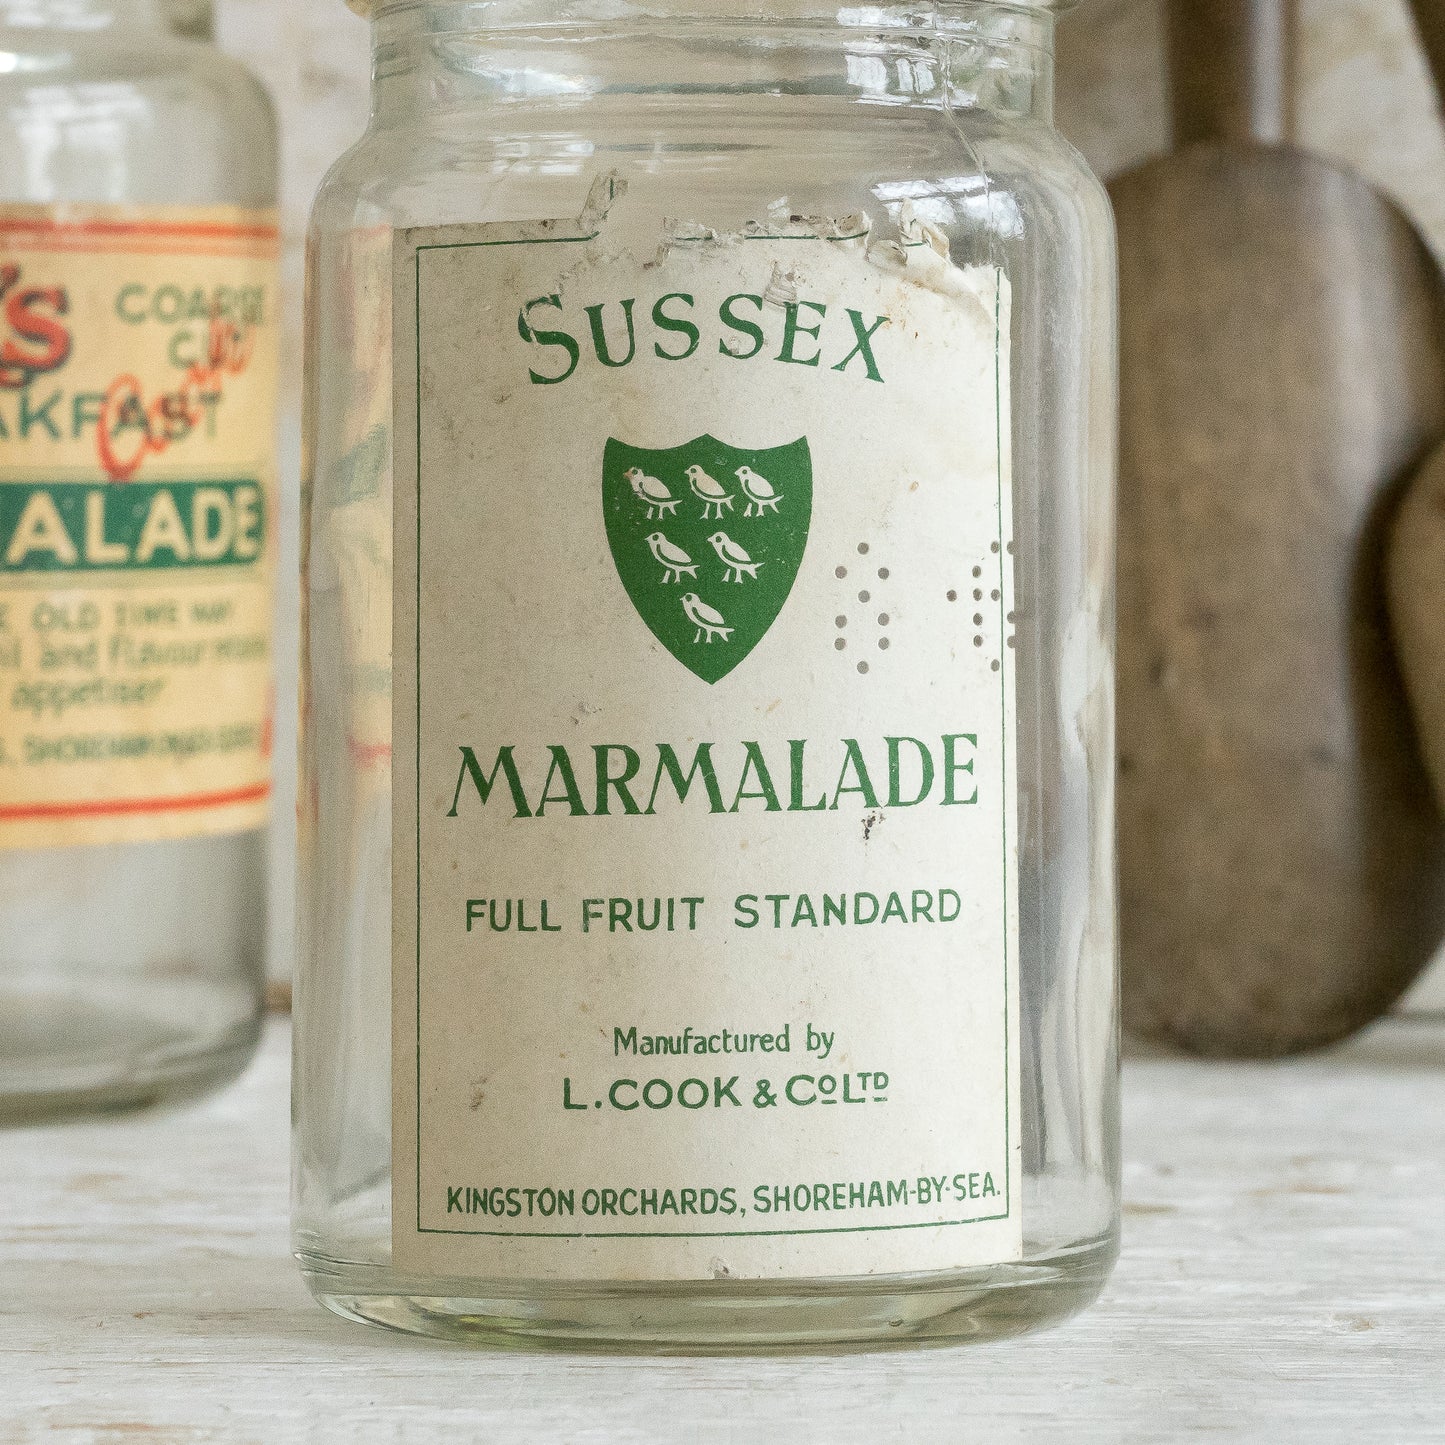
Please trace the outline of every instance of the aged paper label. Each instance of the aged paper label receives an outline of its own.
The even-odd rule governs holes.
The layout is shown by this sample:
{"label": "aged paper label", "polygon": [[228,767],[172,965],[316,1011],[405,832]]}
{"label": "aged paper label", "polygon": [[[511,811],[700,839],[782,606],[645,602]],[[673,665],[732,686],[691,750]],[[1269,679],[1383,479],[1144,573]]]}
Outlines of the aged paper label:
{"label": "aged paper label", "polygon": [[259,827],[266,818],[271,754],[271,594],[278,313],[275,216],[237,208],[0,207],[0,847],[34,848],[219,833]]}
{"label": "aged paper label", "polygon": [[399,233],[395,250],[394,925],[394,1260],[401,1269],[469,1276],[613,1280],[764,1279],[934,1271],[1017,1258],[1021,1251],[1007,281],[995,268],[956,269],[944,238],[906,217],[893,238],[871,237],[862,218],[796,222],[721,236],[694,226],[632,236],[621,199],[572,223],[460,226]]}

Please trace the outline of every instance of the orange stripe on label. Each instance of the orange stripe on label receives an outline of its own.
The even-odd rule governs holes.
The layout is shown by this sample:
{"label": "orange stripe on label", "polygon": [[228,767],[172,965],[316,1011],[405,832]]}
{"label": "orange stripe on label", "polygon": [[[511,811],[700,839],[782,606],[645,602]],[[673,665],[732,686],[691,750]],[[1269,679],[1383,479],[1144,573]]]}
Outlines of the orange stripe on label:
{"label": "orange stripe on label", "polygon": [[29,819],[54,819],[190,811],[260,801],[270,796],[270,781],[230,790],[168,797],[98,800],[89,802],[0,805],[0,821],[19,821]]}
{"label": "orange stripe on label", "polygon": [[280,236],[277,224],[243,225],[222,223],[141,221],[69,220],[62,217],[14,217],[0,220],[0,234],[27,233],[66,233],[113,237],[130,237],[134,236],[220,239],[255,239],[274,240]]}

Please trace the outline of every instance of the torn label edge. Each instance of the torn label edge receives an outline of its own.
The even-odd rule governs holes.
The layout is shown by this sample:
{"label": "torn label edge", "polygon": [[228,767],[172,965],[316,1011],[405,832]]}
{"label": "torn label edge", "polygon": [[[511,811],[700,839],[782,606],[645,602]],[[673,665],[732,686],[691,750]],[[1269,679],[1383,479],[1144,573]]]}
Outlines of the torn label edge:
{"label": "torn label edge", "polygon": [[[869,265],[895,278],[979,308],[991,318],[994,288],[1004,282],[1004,268],[996,262],[961,267],[952,261],[950,241],[942,229],[919,217],[911,200],[899,204],[894,235],[876,236],[871,218],[861,210],[836,217],[786,213],[786,202],[776,200],[768,208],[771,220],[747,222],[739,231],[720,231],[697,222],[664,218],[662,239],[651,262],[637,263],[640,269],[655,269],[670,261],[679,247],[694,247],[711,252],[758,240],[821,240],[861,251]],[[570,275],[607,262],[626,262],[632,253],[625,248],[600,250],[587,243],[602,242],[613,212],[627,195],[628,181],[614,169],[596,176],[577,217],[508,222],[456,223],[442,226],[406,228],[398,236],[407,245],[442,245],[475,237],[480,230],[493,242],[550,240],[584,243],[584,256],[557,274],[557,295],[564,293]],[[774,262],[765,299],[781,307],[796,297],[796,273]]]}

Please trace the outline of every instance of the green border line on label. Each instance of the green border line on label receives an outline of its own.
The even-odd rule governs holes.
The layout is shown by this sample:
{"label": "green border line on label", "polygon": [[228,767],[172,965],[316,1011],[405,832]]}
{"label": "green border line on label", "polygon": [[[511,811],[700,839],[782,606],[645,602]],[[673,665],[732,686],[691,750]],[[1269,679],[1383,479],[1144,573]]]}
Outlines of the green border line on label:
{"label": "green border line on label", "polygon": [[[999,583],[1002,824],[1004,1019],[1005,1208],[1002,1213],[957,1219],[893,1224],[777,1230],[667,1231],[545,1231],[447,1229],[422,1226],[421,1219],[421,890],[421,574],[422,564],[421,257],[424,252],[520,245],[575,244],[595,240],[598,234],[441,243],[414,247],[415,411],[415,469],[416,544],[414,673],[415,677],[415,962],[415,1230],[418,1235],[464,1236],[567,1240],[611,1238],[769,1238],[789,1236],[875,1233],[951,1227],[1007,1220],[1012,1216],[1012,1180],[1009,957],[1008,952],[1009,898],[1008,851],[1007,672],[1004,662],[1005,541],[1002,526],[1001,303],[1003,270],[995,265],[995,306],[996,538],[999,560]],[[857,237],[755,236],[744,239],[773,240],[851,240]]]}

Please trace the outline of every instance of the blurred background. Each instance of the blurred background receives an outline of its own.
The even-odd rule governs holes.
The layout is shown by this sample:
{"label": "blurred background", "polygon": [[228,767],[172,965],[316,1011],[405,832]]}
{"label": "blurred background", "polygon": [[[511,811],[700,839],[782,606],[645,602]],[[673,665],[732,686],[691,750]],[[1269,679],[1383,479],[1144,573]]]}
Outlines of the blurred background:
{"label": "blurred background", "polygon": [[[281,478],[288,498],[278,605],[278,772],[272,846],[271,973],[282,986],[293,969],[293,777],[285,762],[294,756],[297,559],[296,517],[299,451],[300,306],[305,225],[310,200],[325,170],[365,126],[368,101],[368,27],[338,0],[216,0],[211,21],[221,47],[250,66],[265,83],[281,114],[283,279],[291,300],[283,357]],[[1290,138],[1354,168],[1410,214],[1441,261],[1445,263],[1445,130],[1405,0],[1303,0]],[[1104,180],[1171,148],[1162,6],[1154,0],[1086,0],[1061,23],[1058,51],[1058,121]],[[1411,990],[1401,1007],[1424,1011],[1445,1009],[1445,960],[1443,956]],[[207,24],[205,0],[176,0],[196,26]]]}

